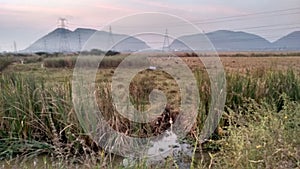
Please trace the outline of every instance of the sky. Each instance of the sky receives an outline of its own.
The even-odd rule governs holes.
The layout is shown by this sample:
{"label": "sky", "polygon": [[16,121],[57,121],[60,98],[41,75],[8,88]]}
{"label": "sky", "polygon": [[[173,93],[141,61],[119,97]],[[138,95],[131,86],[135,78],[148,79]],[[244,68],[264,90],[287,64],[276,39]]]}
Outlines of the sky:
{"label": "sky", "polygon": [[250,33],[254,33],[263,37],[270,41],[274,41],[287,34],[294,31],[300,30],[300,0],[166,0],[162,1],[156,0],[78,0],[22,0],[0,0],[0,51],[14,51],[14,41],[18,50],[24,49],[46,34],[58,27],[58,18],[62,17],[67,19],[67,28],[73,30],[79,27],[100,29],[114,20],[129,15],[146,12],[162,12],[178,16],[187,20],[194,24],[204,31],[209,32],[220,30],[225,30],[244,31]]}

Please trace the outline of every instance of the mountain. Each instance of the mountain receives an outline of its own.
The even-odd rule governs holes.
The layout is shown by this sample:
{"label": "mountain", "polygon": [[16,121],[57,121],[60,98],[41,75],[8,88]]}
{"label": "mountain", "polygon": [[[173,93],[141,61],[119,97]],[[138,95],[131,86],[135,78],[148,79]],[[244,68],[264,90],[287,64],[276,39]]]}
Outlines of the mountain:
{"label": "mountain", "polygon": [[272,44],[265,39],[259,36],[253,34],[242,32],[241,31],[237,32],[225,30],[220,30],[218,31],[212,32],[204,34],[198,34],[183,36],[175,40],[171,43],[170,48],[174,50],[188,50],[187,46],[194,50],[207,51],[215,50],[211,47],[213,46],[217,51],[257,51],[268,50],[272,48]]}
{"label": "mountain", "polygon": [[[248,51],[277,51],[281,50],[283,51],[300,50],[300,31],[293,32],[272,43],[265,39],[257,35],[239,31],[220,30],[204,34],[197,34],[181,36],[173,41],[169,46],[171,50],[180,51],[192,50],[205,51]],[[98,31],[93,29],[79,28],[73,31],[67,30],[69,29],[58,28],[39,39],[23,51],[21,52],[76,52],[81,51],[82,47],[85,50],[97,49],[104,50],[109,50],[110,44],[118,44],[111,49],[122,52],[127,51],[136,51],[149,48],[149,46],[143,41],[137,38],[122,34],[113,34],[103,31]]]}
{"label": "mountain", "polygon": [[[146,49],[150,47],[143,41],[137,38],[130,36],[122,34],[110,34],[109,32],[101,31],[96,31],[88,40],[86,45],[84,47],[85,50],[97,49],[106,50],[125,51],[136,51]],[[110,48],[112,44],[116,44],[116,46],[114,46],[111,50]]]}
{"label": "mountain", "polygon": [[21,52],[47,52],[51,53],[56,52],[76,52],[81,51],[81,49],[87,50],[96,49],[105,50],[109,50],[109,43],[111,44],[119,42],[113,49],[119,51],[135,51],[147,48],[150,48],[145,42],[139,39],[127,35],[119,34],[110,34],[109,32],[101,31],[93,30],[95,29],[77,28],[76,30],[72,31],[62,28],[58,28],[39,39]]}
{"label": "mountain", "polygon": [[300,31],[297,31],[293,32],[281,38],[273,43],[275,49],[276,48],[280,50],[300,50]]}

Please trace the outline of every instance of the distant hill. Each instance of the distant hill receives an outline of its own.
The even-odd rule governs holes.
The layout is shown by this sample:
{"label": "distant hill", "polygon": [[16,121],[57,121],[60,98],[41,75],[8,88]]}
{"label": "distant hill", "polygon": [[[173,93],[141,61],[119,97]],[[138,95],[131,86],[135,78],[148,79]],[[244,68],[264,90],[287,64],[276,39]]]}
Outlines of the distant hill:
{"label": "distant hill", "polygon": [[112,34],[112,36],[111,37],[109,32],[101,31],[96,31],[93,35],[88,41],[88,45],[84,47],[85,50],[98,49],[105,50],[109,49],[110,45],[112,44],[116,44],[117,45],[112,48],[112,50],[123,52],[126,51],[136,51],[149,48],[149,46],[143,41],[137,38],[122,34]]}
{"label": "distant hill", "polygon": [[[213,50],[212,44],[217,51],[258,51],[269,50],[272,48],[272,44],[268,41],[260,36],[248,33],[242,32],[237,32],[225,30],[221,30],[217,31],[204,34],[200,34],[190,35],[180,37],[176,40],[171,43],[170,48],[174,50],[189,50],[184,44],[190,47],[194,50],[198,50],[202,51],[209,50]],[[210,45],[209,40],[211,43]]]}
{"label": "distant hill", "polygon": [[[215,49],[218,51],[279,51],[300,50],[300,31],[293,32],[272,43],[265,39],[257,35],[239,31],[220,30],[204,34],[198,34],[182,36],[174,40],[169,46],[171,50],[180,51],[192,50],[207,51],[211,51]],[[73,31],[66,29],[58,28],[39,39],[27,48],[20,52],[77,52],[84,48],[85,50],[98,49],[103,50],[108,48],[109,44],[114,43],[118,44],[112,49],[120,52],[127,51],[136,51],[148,48],[150,47],[143,41],[137,38],[122,34],[112,34],[111,37],[109,32],[99,31],[93,29],[79,28]],[[88,45],[84,45],[88,42]]]}
{"label": "distant hill", "polygon": [[293,32],[281,38],[273,43],[275,49],[276,48],[282,50],[300,50],[300,31],[296,31],[294,32]]}
{"label": "distant hill", "polygon": [[[113,33],[111,37],[109,32],[99,31],[92,29],[79,28],[73,31],[66,29],[58,28],[53,31],[42,37],[21,52],[47,52],[51,53],[56,52],[76,52],[80,51],[84,47],[85,50],[98,49],[108,49],[109,44],[108,42],[114,43],[118,42],[123,39],[125,39],[116,45],[113,49],[119,51],[135,51],[147,48],[149,48],[147,44],[143,41],[134,37],[131,37],[127,35],[118,34],[114,34]],[[86,46],[85,45],[89,39],[90,43]]]}

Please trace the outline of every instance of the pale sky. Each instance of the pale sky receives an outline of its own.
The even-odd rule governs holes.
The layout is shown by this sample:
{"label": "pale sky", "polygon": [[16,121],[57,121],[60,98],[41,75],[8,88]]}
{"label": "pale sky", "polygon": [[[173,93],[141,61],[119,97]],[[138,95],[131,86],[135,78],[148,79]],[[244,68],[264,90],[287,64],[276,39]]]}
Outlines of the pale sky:
{"label": "pale sky", "polygon": [[188,20],[207,32],[218,30],[228,30],[243,31],[259,35],[271,41],[275,40],[293,31],[300,30],[300,0],[201,0],[165,0],[162,2],[158,0],[88,0],[47,0],[0,0],[0,51],[13,51],[13,42],[15,41],[19,50],[24,49],[39,38],[53,30],[58,26],[58,17],[63,17],[68,19],[67,27],[72,30],[81,27],[99,29],[110,22],[124,16],[144,12],[161,12],[173,14]]}

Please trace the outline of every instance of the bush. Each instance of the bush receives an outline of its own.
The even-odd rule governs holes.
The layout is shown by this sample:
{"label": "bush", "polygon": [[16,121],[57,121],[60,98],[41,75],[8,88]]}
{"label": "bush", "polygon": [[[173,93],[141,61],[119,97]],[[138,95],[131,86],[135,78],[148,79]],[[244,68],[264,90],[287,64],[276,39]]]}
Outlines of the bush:
{"label": "bush", "polygon": [[13,58],[11,57],[0,57],[0,71],[2,71],[8,66],[12,63],[13,63]]}
{"label": "bush", "polygon": [[44,66],[50,68],[73,68],[75,65],[76,61],[76,57],[59,57],[57,58],[49,58],[44,60]]}
{"label": "bush", "polygon": [[119,55],[121,53],[117,51],[108,50],[110,51],[106,52],[105,56],[110,56]]}

